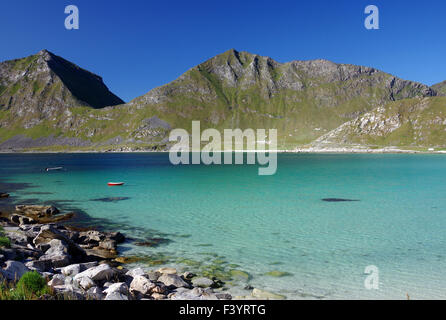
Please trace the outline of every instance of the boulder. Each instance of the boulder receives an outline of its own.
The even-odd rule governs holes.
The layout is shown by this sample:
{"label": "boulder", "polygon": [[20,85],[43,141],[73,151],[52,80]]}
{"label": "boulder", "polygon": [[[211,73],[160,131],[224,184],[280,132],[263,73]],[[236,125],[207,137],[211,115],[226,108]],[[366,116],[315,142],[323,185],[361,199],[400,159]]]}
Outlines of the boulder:
{"label": "boulder", "polygon": [[113,292],[108,294],[107,294],[104,300],[129,300],[127,296],[121,293],[117,292]]}
{"label": "boulder", "polygon": [[214,295],[218,298],[216,299],[223,300],[232,300],[232,298],[231,294],[227,293],[217,293]]}
{"label": "boulder", "polygon": [[169,273],[167,274],[162,274],[158,279],[159,282],[161,282],[168,287],[174,287],[178,288],[181,287],[185,287],[185,288],[189,287],[189,284],[188,284],[179,276],[175,274],[171,274]]}
{"label": "boulder", "polygon": [[0,268],[0,273],[2,274],[5,279],[12,281],[19,280],[22,276],[25,273],[30,271],[23,263],[16,261],[12,261],[10,260],[5,262],[6,266],[2,271]]}
{"label": "boulder", "polygon": [[48,283],[49,286],[54,287],[58,286],[62,286],[66,284],[65,280],[66,280],[65,276],[60,274],[57,274],[53,276],[53,277]]}
{"label": "boulder", "polygon": [[66,243],[58,239],[54,239],[49,242],[50,248],[46,251],[44,255],[39,258],[40,261],[50,261],[52,266],[56,268],[63,267],[69,265],[71,261],[71,257],[68,253],[68,247]]}
{"label": "boulder", "polygon": [[1,248],[1,252],[4,257],[3,259],[6,260],[13,260],[17,258],[17,255],[16,250],[8,248]]}
{"label": "boulder", "polygon": [[74,276],[81,272],[81,265],[79,264],[71,264],[73,265],[69,265],[61,269],[61,273],[66,276]]}
{"label": "boulder", "polygon": [[107,295],[113,293],[120,293],[126,295],[128,295],[129,289],[126,283],[122,282],[118,282],[120,283],[115,283],[111,285],[103,292],[107,294]]}
{"label": "boulder", "polygon": [[98,245],[100,241],[104,240],[105,239],[105,235],[102,233],[98,231],[94,230],[90,230],[88,231],[81,232],[80,231],[78,240],[79,242],[84,244],[93,243],[96,245]]}
{"label": "boulder", "polygon": [[10,220],[14,223],[21,225],[36,224],[37,222],[37,221],[30,217],[25,216],[17,214],[13,214],[10,216]]}
{"label": "boulder", "polygon": [[177,274],[177,270],[174,268],[166,267],[164,267],[159,269],[156,271],[162,274]]}
{"label": "boulder", "polygon": [[54,215],[59,213],[59,211],[56,207],[52,206],[30,205],[17,205],[15,208],[16,212],[26,215],[31,216],[35,216],[40,218],[45,217],[50,217]]}
{"label": "boulder", "polygon": [[87,298],[87,299],[100,300],[104,299],[104,295],[102,291],[99,287],[93,287],[89,289],[88,290],[86,294]]}
{"label": "boulder", "polygon": [[125,274],[133,278],[135,278],[137,276],[141,276],[145,275],[145,271],[141,268],[135,268],[130,270]]}
{"label": "boulder", "polygon": [[163,300],[167,298],[167,296],[163,294],[158,293],[154,293],[150,296],[155,300]]}
{"label": "boulder", "polygon": [[285,296],[273,293],[263,290],[255,288],[254,288],[251,294],[253,298],[254,297],[259,299],[268,300],[282,300],[287,298]]}
{"label": "boulder", "polygon": [[90,249],[85,249],[85,252],[89,258],[90,259],[98,260],[99,261],[105,259],[113,259],[117,257],[117,251],[115,250],[110,250],[102,248],[98,246]]}
{"label": "boulder", "polygon": [[115,269],[106,264],[102,264],[95,267],[90,268],[74,276],[74,279],[81,278],[85,276],[90,278],[94,281],[104,281],[113,279],[119,273]]}
{"label": "boulder", "polygon": [[150,293],[156,286],[156,285],[147,278],[146,277],[141,275],[138,275],[133,278],[133,280],[130,285],[130,292],[133,294],[137,294],[146,295]]}
{"label": "boulder", "polygon": [[210,287],[214,285],[214,281],[208,278],[202,277],[192,278],[192,283],[194,287],[200,287],[205,288]]}
{"label": "boulder", "polygon": [[161,275],[161,273],[154,271],[156,272],[148,272],[146,275],[148,279],[154,282],[158,281],[158,280]]}
{"label": "boulder", "polygon": [[78,279],[74,283],[78,285],[78,286],[86,291],[91,288],[95,286],[96,286],[95,282],[91,279],[88,277],[82,277]]}
{"label": "boulder", "polygon": [[52,265],[50,261],[46,261],[35,260],[24,263],[28,269],[33,270],[40,272],[44,272],[50,270],[52,267]]}
{"label": "boulder", "polygon": [[109,239],[99,242],[99,247],[108,250],[115,250],[117,246],[116,241]]}

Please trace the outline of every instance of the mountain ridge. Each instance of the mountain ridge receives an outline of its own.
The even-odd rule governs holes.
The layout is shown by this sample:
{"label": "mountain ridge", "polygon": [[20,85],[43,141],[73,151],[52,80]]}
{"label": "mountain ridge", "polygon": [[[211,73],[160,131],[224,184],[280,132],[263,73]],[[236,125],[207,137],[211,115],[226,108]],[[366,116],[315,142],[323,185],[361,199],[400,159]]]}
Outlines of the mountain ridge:
{"label": "mountain ridge", "polygon": [[[168,134],[171,128],[190,128],[192,120],[200,120],[203,128],[277,128],[279,133],[279,149],[292,149],[310,144],[343,125],[377,109],[391,104],[419,98],[433,99],[438,94],[436,90],[420,83],[402,79],[374,68],[347,64],[338,64],[324,59],[310,60],[294,60],[290,62],[280,63],[271,58],[231,49],[191,68],[174,80],[126,103],[116,97],[112,106],[96,103],[86,104],[68,95],[64,99],[62,108],[55,116],[53,111],[50,117],[41,116],[36,119],[18,114],[16,109],[2,107],[3,94],[0,89],[0,148],[12,149],[22,141],[21,149],[32,149],[35,140],[35,148],[58,149],[84,148],[94,150],[159,150],[168,148]],[[55,75],[59,73],[62,84],[68,83],[66,89],[70,94],[79,84],[79,78],[71,75],[77,73],[97,83],[103,83],[101,78],[43,49],[39,54],[55,62],[58,67],[50,68]],[[0,66],[0,85],[5,82],[3,74]],[[9,76],[18,77],[19,72]]]}

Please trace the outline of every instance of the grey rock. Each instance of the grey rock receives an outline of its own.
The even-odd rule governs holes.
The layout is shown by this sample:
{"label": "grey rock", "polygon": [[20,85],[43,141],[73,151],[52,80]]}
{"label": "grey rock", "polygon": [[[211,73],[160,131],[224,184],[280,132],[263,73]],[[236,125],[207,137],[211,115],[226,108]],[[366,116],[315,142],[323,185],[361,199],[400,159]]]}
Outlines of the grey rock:
{"label": "grey rock", "polygon": [[49,286],[54,287],[58,286],[62,286],[66,284],[65,281],[66,279],[64,275],[60,274],[57,274],[53,276],[53,277],[48,283]]}
{"label": "grey rock", "polygon": [[80,264],[72,264],[74,265],[69,265],[61,269],[61,273],[66,276],[74,276],[81,272],[82,269]]}
{"label": "grey rock", "polygon": [[105,296],[102,291],[99,287],[93,287],[89,289],[88,290],[86,294],[87,295],[87,299],[100,300],[104,299]]}
{"label": "grey rock", "polygon": [[85,290],[87,290],[95,286],[96,286],[95,282],[91,279],[88,277],[82,277],[76,280],[78,284],[79,287]]}
{"label": "grey rock", "polygon": [[115,269],[106,264],[101,264],[101,265],[88,269],[74,276],[74,279],[80,278],[86,276],[90,278],[94,281],[101,281],[110,280],[114,278],[118,273]]}
{"label": "grey rock", "polygon": [[22,263],[17,261],[13,261],[9,260],[11,261],[6,261],[6,265],[2,271],[0,268],[0,271],[4,278],[11,281],[19,280],[22,276],[24,273],[31,271]]}
{"label": "grey rock", "polygon": [[103,292],[107,294],[107,295],[113,293],[120,293],[126,295],[128,295],[129,291],[129,289],[126,283],[122,282],[118,282],[120,283],[115,283],[111,285]]}
{"label": "grey rock", "polygon": [[214,285],[214,281],[208,278],[202,277],[196,277],[198,278],[193,278],[192,281],[193,286],[198,287],[207,288],[205,287],[210,287]]}
{"label": "grey rock", "polygon": [[146,295],[150,293],[156,286],[156,285],[147,278],[144,276],[140,275],[133,277],[133,280],[130,285],[130,291],[133,295],[134,294],[138,293],[142,295]]}
{"label": "grey rock", "polygon": [[148,272],[146,275],[148,279],[154,282],[158,281],[158,280],[161,275],[161,273],[154,271],[156,272]]}
{"label": "grey rock", "polygon": [[189,284],[188,284],[179,276],[175,274],[162,274],[158,279],[158,281],[163,283],[164,284],[169,287],[173,286],[174,287],[189,287]]}
{"label": "grey rock", "polygon": [[40,261],[50,261],[53,267],[57,268],[60,267],[64,267],[70,264],[71,260],[71,256],[68,253],[68,247],[64,241],[58,239],[54,239],[49,242],[50,248],[46,251],[44,255],[39,258]]}
{"label": "grey rock", "polygon": [[39,272],[43,272],[47,271],[51,269],[52,265],[50,261],[46,261],[34,260],[25,263],[26,267],[30,269],[30,270],[34,270]]}
{"label": "grey rock", "polygon": [[232,295],[228,293],[216,293],[215,296],[220,300],[232,300]]}
{"label": "grey rock", "polygon": [[121,293],[117,292],[112,292],[108,294],[107,294],[104,300],[129,300],[127,296]]}
{"label": "grey rock", "polygon": [[145,275],[145,271],[141,268],[135,268],[130,270],[125,274],[133,278],[137,276],[141,276]]}

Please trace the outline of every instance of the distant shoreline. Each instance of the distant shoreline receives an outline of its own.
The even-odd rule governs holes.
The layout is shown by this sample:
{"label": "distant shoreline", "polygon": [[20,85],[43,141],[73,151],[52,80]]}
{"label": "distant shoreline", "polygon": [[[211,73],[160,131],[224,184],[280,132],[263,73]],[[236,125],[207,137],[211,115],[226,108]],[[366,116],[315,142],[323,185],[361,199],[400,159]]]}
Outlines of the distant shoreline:
{"label": "distant shoreline", "polygon": [[[288,150],[277,150],[274,152],[281,154],[446,154],[446,150],[430,151],[411,150],[388,148],[373,149],[339,148],[316,149],[312,148]],[[50,151],[52,150],[44,151],[0,151],[0,155],[3,154],[120,154],[143,153],[169,153],[169,151],[134,150],[130,151],[84,151],[80,150],[66,151]],[[239,153],[237,152],[253,153],[260,152],[262,151],[250,150],[235,150],[231,152]],[[225,151],[217,151],[216,152],[222,153]],[[194,153],[199,151],[190,151]],[[266,150],[267,153],[272,151]]]}

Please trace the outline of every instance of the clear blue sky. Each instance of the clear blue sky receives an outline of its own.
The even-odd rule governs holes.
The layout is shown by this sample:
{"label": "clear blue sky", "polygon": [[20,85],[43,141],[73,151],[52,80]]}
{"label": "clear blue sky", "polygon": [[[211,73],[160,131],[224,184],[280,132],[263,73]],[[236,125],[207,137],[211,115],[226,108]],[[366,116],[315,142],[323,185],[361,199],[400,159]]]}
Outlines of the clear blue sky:
{"label": "clear blue sky", "polygon": [[[2,1],[0,9],[0,28],[1,32],[0,61],[33,54],[45,48],[101,76],[112,91],[127,101],[175,79],[185,71],[213,56],[232,48],[271,57],[281,62],[322,58],[336,62],[372,66],[406,79],[422,82],[430,85],[446,79],[446,0],[413,1],[409,0],[314,0],[310,1],[214,0],[129,0],[125,1],[101,0],[26,0]],[[364,10],[367,4],[376,4],[380,10],[380,30],[369,31],[364,28]],[[80,30],[67,31],[64,26],[64,7],[70,4],[78,5],[80,12]]]}

